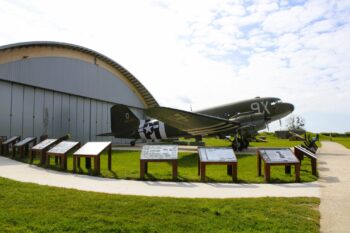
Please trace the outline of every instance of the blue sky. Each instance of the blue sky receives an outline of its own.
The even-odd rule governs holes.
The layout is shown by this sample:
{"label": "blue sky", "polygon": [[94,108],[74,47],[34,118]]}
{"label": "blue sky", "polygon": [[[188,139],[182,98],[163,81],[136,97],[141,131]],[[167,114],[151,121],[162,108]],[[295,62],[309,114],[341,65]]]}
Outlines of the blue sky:
{"label": "blue sky", "polygon": [[[327,131],[350,132],[350,48],[350,1],[208,1],[202,0],[180,1],[135,1],[56,1],[0,0],[0,45],[25,41],[42,40],[60,41],[81,45],[103,53],[129,70],[149,89],[161,105],[189,110],[191,104],[194,110],[258,96],[275,96],[295,105],[295,114],[305,117],[307,129],[316,132]],[[279,129],[279,124],[274,124],[270,129]]]}

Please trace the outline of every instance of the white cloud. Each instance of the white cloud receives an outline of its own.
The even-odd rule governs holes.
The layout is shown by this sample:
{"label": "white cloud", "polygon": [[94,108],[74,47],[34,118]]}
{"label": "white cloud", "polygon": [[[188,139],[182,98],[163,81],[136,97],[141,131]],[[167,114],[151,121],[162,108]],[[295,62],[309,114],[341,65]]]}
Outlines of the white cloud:
{"label": "white cloud", "polygon": [[[259,1],[250,3],[237,1],[111,1],[71,1],[49,2],[42,0],[30,1],[0,1],[0,44],[6,44],[31,40],[50,40],[67,42],[88,47],[108,56],[125,67],[132,73],[146,86],[162,105],[189,109],[189,102],[197,109],[257,96],[276,96],[296,105],[296,114],[312,117],[314,112],[328,112],[343,116],[350,115],[350,98],[350,42],[350,14],[349,1],[316,1],[298,2],[294,5],[275,1]],[[315,132],[325,126],[310,123]],[[350,131],[350,123],[343,122],[344,131]],[[332,114],[327,114],[330,120]],[[313,122],[312,118],[306,122]]]}

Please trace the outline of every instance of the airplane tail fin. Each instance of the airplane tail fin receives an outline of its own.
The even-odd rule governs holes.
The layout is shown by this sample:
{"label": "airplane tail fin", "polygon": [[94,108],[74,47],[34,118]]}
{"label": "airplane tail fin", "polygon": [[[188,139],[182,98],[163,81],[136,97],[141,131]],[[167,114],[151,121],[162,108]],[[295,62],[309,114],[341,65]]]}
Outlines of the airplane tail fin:
{"label": "airplane tail fin", "polygon": [[111,136],[125,138],[133,138],[134,136],[137,132],[140,122],[140,121],[132,111],[126,106],[121,104],[117,104],[110,108],[111,120],[111,133],[106,133],[98,135],[99,136]]}
{"label": "airplane tail fin", "polygon": [[118,135],[123,135],[124,137],[127,135],[131,137],[132,136],[137,132],[140,122],[140,121],[132,111],[127,106],[119,104],[115,105],[111,108],[111,129],[113,134],[117,136]]}

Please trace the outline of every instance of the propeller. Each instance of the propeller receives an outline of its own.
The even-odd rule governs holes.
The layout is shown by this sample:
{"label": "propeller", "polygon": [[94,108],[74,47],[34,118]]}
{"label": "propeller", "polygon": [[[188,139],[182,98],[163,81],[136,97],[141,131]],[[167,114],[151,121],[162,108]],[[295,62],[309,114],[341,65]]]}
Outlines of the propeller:
{"label": "propeller", "polygon": [[280,128],[282,128],[282,123],[280,118],[279,120]]}
{"label": "propeller", "polygon": [[272,120],[271,119],[271,117],[269,117],[266,115],[264,115],[264,118],[267,130],[270,131],[269,129],[269,125],[268,121]]}

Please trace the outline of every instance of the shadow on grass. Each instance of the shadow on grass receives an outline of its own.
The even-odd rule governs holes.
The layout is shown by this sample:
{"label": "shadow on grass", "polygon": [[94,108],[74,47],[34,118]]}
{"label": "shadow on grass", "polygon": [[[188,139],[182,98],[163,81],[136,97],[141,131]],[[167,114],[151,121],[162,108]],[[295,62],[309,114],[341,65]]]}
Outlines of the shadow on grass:
{"label": "shadow on grass", "polygon": [[111,170],[107,171],[111,174],[112,174],[112,177],[118,179],[119,177],[115,171]]}
{"label": "shadow on grass", "polygon": [[182,157],[178,159],[178,162],[179,166],[184,167],[197,167],[198,165],[197,166],[198,160],[198,154],[194,153],[193,154],[182,156]]}

